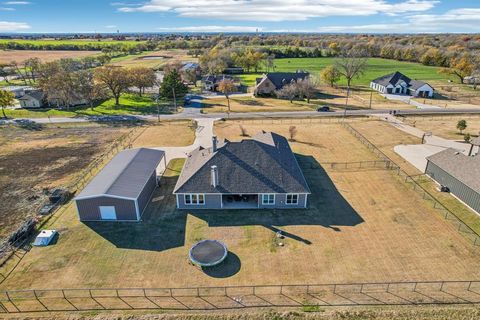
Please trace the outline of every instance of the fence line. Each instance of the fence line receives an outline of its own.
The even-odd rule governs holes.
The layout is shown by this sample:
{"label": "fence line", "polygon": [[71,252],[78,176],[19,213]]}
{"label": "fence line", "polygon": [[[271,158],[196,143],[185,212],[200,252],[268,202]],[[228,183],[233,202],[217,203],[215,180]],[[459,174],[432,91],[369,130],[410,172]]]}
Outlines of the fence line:
{"label": "fence line", "polygon": [[236,124],[250,124],[254,125],[259,124],[303,124],[326,123],[337,123],[339,124],[345,122],[355,122],[360,120],[367,121],[374,121],[374,119],[369,119],[362,115],[349,115],[345,118],[341,115],[336,116],[328,117],[317,116],[305,118],[269,118],[265,119],[263,118],[241,119],[225,119],[224,121],[229,123]]}
{"label": "fence line", "polygon": [[[71,198],[79,189],[84,187],[90,180],[115,154],[124,149],[131,147],[132,143],[138,138],[147,127],[143,126],[138,126],[128,132],[115,141],[108,150],[105,151],[100,155],[77,175],[65,188],[69,193]],[[31,239],[32,234],[28,234],[10,243],[7,238],[0,246],[4,249],[0,253],[0,285],[16,267],[26,253],[30,249],[27,244]],[[68,204],[55,207],[53,211],[38,222],[35,227],[36,231],[40,229],[48,223],[52,221],[53,218],[58,219],[72,204]],[[11,266],[9,270],[1,270],[6,265],[9,260],[15,257],[19,260]],[[31,211],[38,212],[42,205]]]}
{"label": "fence line", "polygon": [[395,170],[396,168],[391,161],[387,160],[370,160],[350,162],[325,162],[317,163],[306,161],[301,161],[300,159],[299,163],[303,169],[309,170],[310,169],[312,170],[328,168],[335,170],[339,170],[346,169],[344,170],[353,169],[378,169]]}
{"label": "fence line", "polygon": [[442,204],[436,197],[429,192],[414,179],[419,175],[411,176],[408,174],[397,164],[379,149],[364,136],[350,125],[344,122],[344,127],[360,141],[382,159],[386,161],[390,161],[392,163],[393,169],[403,182],[410,186],[422,196],[422,198],[432,203],[433,208],[437,209],[442,212],[445,219],[455,224],[458,231],[466,236],[473,244],[476,247],[480,246],[480,235],[471,228],[459,217],[453,212]]}
{"label": "fence line", "polygon": [[235,309],[265,307],[343,306],[402,305],[449,304],[480,304],[480,281],[420,281],[418,282],[392,282],[324,284],[262,285],[244,286],[195,287],[175,288],[96,288],[74,289],[18,290],[9,290],[0,292],[0,313],[47,312],[64,312],[94,310],[139,310],[152,309],[175,310],[196,310]]}

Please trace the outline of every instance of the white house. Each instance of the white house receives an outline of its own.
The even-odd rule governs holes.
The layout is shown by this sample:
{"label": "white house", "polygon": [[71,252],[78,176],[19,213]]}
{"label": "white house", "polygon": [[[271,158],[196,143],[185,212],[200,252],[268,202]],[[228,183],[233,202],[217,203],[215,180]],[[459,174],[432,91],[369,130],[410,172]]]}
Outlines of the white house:
{"label": "white house", "polygon": [[31,91],[26,93],[18,99],[22,108],[39,108],[43,107],[45,101],[45,97],[43,92],[39,90],[35,90],[37,91]]}
{"label": "white house", "polygon": [[410,95],[416,97],[433,97],[434,93],[434,88],[425,82],[411,79],[401,73],[397,71],[397,72],[383,76],[373,80],[370,85],[371,88],[381,93],[388,94],[399,94]]}

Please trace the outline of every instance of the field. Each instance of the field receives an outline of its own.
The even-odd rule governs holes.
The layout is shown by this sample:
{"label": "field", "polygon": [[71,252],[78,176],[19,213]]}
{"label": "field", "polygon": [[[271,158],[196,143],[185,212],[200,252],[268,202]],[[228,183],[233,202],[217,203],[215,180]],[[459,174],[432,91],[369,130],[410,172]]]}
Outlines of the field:
{"label": "field", "polygon": [[[232,113],[251,112],[271,112],[294,111],[311,111],[316,110],[317,105],[312,100],[310,104],[308,104],[304,101],[294,101],[291,103],[287,100],[280,99],[247,97],[230,97],[230,110]],[[207,113],[219,113],[228,111],[227,103],[227,99],[215,97],[216,98],[202,100],[202,112]]]}
{"label": "field", "polygon": [[97,39],[79,39],[69,40],[63,39],[59,40],[53,39],[40,39],[36,40],[18,39],[0,39],[0,46],[15,43],[22,45],[27,46],[32,49],[42,49],[53,50],[58,47],[64,47],[68,46],[75,47],[83,47],[88,50],[90,50],[107,46],[117,45],[126,46],[134,46],[138,44],[145,43],[145,41],[141,41],[123,40],[123,41],[108,39],[101,40]]}
{"label": "field", "polygon": [[134,55],[129,55],[117,58],[112,59],[111,64],[126,67],[138,67],[138,66],[151,68],[155,69],[159,69],[165,64],[172,61],[193,62],[197,61],[198,59],[191,56],[187,55],[187,50],[175,50],[171,50],[151,51],[144,52],[140,54]]}
{"label": "field", "polygon": [[[438,73],[439,68],[435,67],[426,66],[416,63],[398,61],[378,58],[369,58],[367,70],[359,79],[355,79],[352,84],[355,85],[369,86],[372,79],[397,71],[401,72],[413,79],[426,80],[424,81],[448,79],[447,76]],[[275,60],[275,72],[294,72],[298,70],[305,70],[317,76],[322,69],[334,63],[335,58],[321,57],[323,58],[284,58]],[[240,76],[247,86],[254,85],[256,77],[260,77],[262,73],[254,74],[253,73]],[[342,85],[346,84],[344,78],[338,83]]]}
{"label": "field", "polygon": [[[93,109],[87,106],[71,107],[70,110],[62,109],[63,110],[45,108],[39,109],[4,109],[8,117],[16,118],[23,117],[33,118],[40,117],[66,117],[89,116],[116,115],[134,115],[157,114],[157,108],[156,104],[149,95],[140,96],[133,94],[123,94],[120,98],[120,104],[115,107],[115,100],[112,98],[97,105]],[[163,101],[159,101],[160,107],[160,114],[168,114],[172,113],[173,103],[169,101]]]}
{"label": "field", "polygon": [[43,62],[48,62],[56,60],[63,58],[80,58],[99,54],[101,52],[95,51],[68,51],[64,50],[52,51],[26,50],[0,50],[0,64],[7,64],[13,61],[15,61],[20,64],[27,59],[32,58],[39,58]]}
{"label": "field", "polygon": [[0,213],[0,239],[13,230],[28,216],[33,216],[38,208],[47,198],[43,191],[68,185],[77,175],[81,169],[85,167],[103,152],[117,138],[128,131],[128,127],[111,127],[94,124],[86,124],[74,125],[63,124],[59,125],[49,125],[34,129],[5,126],[0,126],[0,190],[0,202],[4,208]]}
{"label": "field", "polygon": [[480,116],[472,115],[465,115],[463,116],[423,116],[407,116],[404,121],[408,124],[416,127],[426,132],[430,132],[436,135],[446,139],[458,140],[463,141],[463,136],[456,127],[459,120],[467,120],[467,128],[463,132],[468,133],[473,137],[480,135]]}
{"label": "field", "polygon": [[[269,211],[180,211],[175,209],[175,200],[171,193],[179,172],[181,161],[172,162],[141,223],[79,223],[73,205],[50,226],[60,230],[60,238],[54,246],[32,249],[3,284],[2,288],[156,287],[186,287],[224,285],[298,283],[335,283],[418,280],[474,279],[480,276],[480,255],[467,240],[418,194],[407,187],[389,171],[382,169],[336,170],[328,162],[347,162],[376,159],[374,155],[339,124],[326,121],[315,123],[298,121],[296,141],[291,143],[313,192],[308,210]],[[187,263],[187,251],[194,242],[208,238],[219,239],[226,243],[231,253],[222,266],[206,270],[196,268]],[[215,129],[217,135],[232,140],[240,140],[240,123],[251,135],[263,129],[286,134],[293,123],[277,121],[267,124],[261,121],[245,123],[227,121],[218,123]],[[276,233],[279,229],[285,232],[284,246],[279,246]],[[158,145],[168,142],[167,135],[164,141],[157,140]],[[323,164],[323,168],[311,169],[319,163]]]}

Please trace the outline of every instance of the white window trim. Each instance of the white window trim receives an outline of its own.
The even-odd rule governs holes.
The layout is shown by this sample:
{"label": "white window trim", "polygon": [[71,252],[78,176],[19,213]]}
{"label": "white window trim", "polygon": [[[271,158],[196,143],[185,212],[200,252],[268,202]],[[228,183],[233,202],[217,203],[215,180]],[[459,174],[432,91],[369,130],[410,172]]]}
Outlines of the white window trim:
{"label": "white window trim", "polygon": [[[276,198],[275,194],[270,193],[268,194],[262,194],[261,199],[262,197],[262,205],[275,205],[275,198]],[[264,196],[268,196],[268,201],[271,195],[273,195],[273,203],[267,202],[264,201]]]}
{"label": "white window trim", "polygon": [[[293,193],[288,193],[290,194],[286,194],[285,199],[285,204],[288,205],[298,205],[299,201],[299,194]],[[296,202],[288,203],[288,197],[289,195],[294,196],[296,195],[297,199],[296,198]]]}
{"label": "white window trim", "polygon": [[[193,205],[205,205],[206,200],[205,195],[206,194],[195,193],[191,193],[193,194],[184,194],[184,204],[188,206]],[[191,203],[187,203],[186,201],[186,197],[189,196],[190,196],[190,199]],[[202,196],[203,198],[203,203],[200,203],[199,200],[199,196]],[[193,196],[196,196],[197,201],[194,204],[193,200]]]}

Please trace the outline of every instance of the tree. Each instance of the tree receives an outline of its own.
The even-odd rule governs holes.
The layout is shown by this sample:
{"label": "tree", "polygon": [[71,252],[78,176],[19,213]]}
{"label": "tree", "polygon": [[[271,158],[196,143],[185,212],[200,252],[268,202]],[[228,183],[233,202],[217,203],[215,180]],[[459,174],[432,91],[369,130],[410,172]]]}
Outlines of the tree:
{"label": "tree", "polygon": [[441,73],[453,75],[459,78],[460,83],[464,84],[464,78],[472,74],[474,70],[474,64],[472,59],[470,55],[466,54],[461,57],[451,60],[449,68],[444,68],[440,70]]}
{"label": "tree", "polygon": [[469,143],[471,139],[471,135],[468,133],[467,132],[464,136],[464,141],[468,143],[468,141]]}
{"label": "tree", "polygon": [[248,134],[247,130],[243,125],[239,125],[240,130],[241,132],[241,136],[246,137],[244,136],[248,136]]}
{"label": "tree", "polygon": [[466,120],[462,120],[464,119],[458,121],[456,127],[460,132],[462,134],[465,129],[467,128],[467,124]]}
{"label": "tree", "polygon": [[295,141],[295,138],[297,134],[297,130],[296,126],[290,126],[289,129],[289,133],[290,141]]}
{"label": "tree", "polygon": [[337,68],[333,65],[332,65],[323,69],[320,73],[321,80],[326,83],[333,87],[335,83],[337,83],[340,79],[341,75]]}
{"label": "tree", "polygon": [[181,97],[185,95],[188,91],[188,86],[183,83],[181,79],[180,75],[176,69],[165,75],[159,91],[160,95],[165,98],[169,99],[173,99],[176,110],[176,101],[177,97]]}
{"label": "tree", "polygon": [[89,70],[82,70],[77,73],[75,78],[77,82],[76,87],[77,85],[78,95],[80,99],[85,100],[92,110],[94,109],[94,103],[106,99],[107,99],[108,95],[104,87],[95,82],[94,75],[93,71]]}
{"label": "tree", "polygon": [[126,91],[131,84],[131,79],[130,74],[120,67],[114,66],[104,66],[99,68],[95,69],[94,76],[95,81],[100,84],[103,85],[109,89],[115,100],[115,105],[118,106],[119,104],[119,99],[122,93]]}
{"label": "tree", "polygon": [[0,90],[0,106],[2,110],[3,117],[6,118],[7,118],[4,108],[10,106],[14,105],[15,101],[15,98],[13,93],[5,90]]}
{"label": "tree", "polygon": [[367,66],[367,59],[363,57],[363,54],[359,51],[352,50],[342,54],[340,58],[335,61],[335,67],[342,76],[346,78],[347,82],[347,87],[350,88],[352,80],[361,76],[364,72]]}
{"label": "tree", "polygon": [[77,91],[79,82],[76,78],[76,72],[71,70],[71,65],[67,63],[63,63],[60,61],[51,61],[53,62],[48,62],[41,65],[38,72],[38,85],[45,94],[49,103],[54,103],[58,105],[64,105],[67,109],[78,99],[78,95]]}
{"label": "tree", "polygon": [[267,56],[265,60],[265,65],[267,70],[265,71],[270,72],[270,70],[274,71],[275,67],[275,62],[274,64],[275,56],[274,54],[271,54]]}
{"label": "tree", "polygon": [[279,98],[283,99],[287,99],[292,103],[294,98],[298,95],[298,91],[296,83],[291,83],[286,85],[285,85],[280,89],[275,91],[275,95]]}
{"label": "tree", "polygon": [[41,64],[41,60],[38,58],[29,58],[24,61],[24,66],[25,72],[28,77],[31,81],[31,82],[35,82],[36,80],[36,75],[38,72],[40,68]]}
{"label": "tree", "polygon": [[302,98],[306,98],[307,99],[307,103],[310,103],[310,99],[315,97],[317,90],[317,82],[315,79],[308,77],[310,78],[300,79],[295,83],[297,91],[298,96]]}
{"label": "tree", "polygon": [[156,78],[155,71],[152,69],[144,67],[135,67],[129,69],[128,72],[130,73],[131,83],[134,86],[138,88],[139,94],[141,97],[144,92],[145,88],[152,87],[156,84]]}
{"label": "tree", "polygon": [[223,93],[227,99],[228,113],[230,113],[230,104],[229,95],[236,90],[236,87],[234,81],[230,79],[224,79],[219,83],[218,87],[218,91]]}

